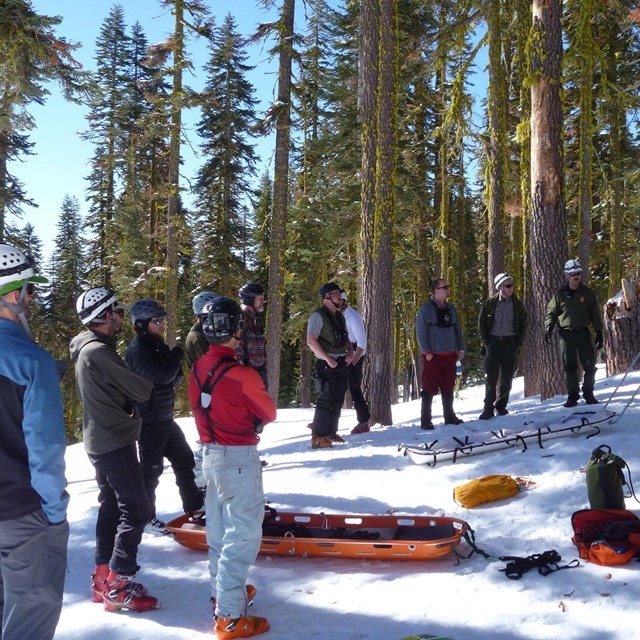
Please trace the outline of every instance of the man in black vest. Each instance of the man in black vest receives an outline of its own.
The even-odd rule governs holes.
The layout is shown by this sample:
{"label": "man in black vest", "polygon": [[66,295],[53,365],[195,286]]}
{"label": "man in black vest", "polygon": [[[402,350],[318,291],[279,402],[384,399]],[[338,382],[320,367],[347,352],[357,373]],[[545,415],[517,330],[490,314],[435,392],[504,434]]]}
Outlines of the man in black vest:
{"label": "man in black vest", "polygon": [[332,281],[321,286],[319,292],[323,305],[310,316],[307,327],[307,344],[316,356],[316,386],[318,394],[312,426],[312,449],[331,447],[335,443],[345,443],[337,433],[341,409],[348,386],[348,378],[347,365],[352,361],[353,351],[348,338],[345,319],[340,310],[342,304],[340,287]]}

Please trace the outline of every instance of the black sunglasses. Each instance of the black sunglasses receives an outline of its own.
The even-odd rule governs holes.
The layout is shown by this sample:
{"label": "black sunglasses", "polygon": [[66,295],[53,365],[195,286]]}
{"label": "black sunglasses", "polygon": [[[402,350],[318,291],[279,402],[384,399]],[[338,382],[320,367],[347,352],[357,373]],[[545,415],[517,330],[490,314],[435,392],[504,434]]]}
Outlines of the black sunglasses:
{"label": "black sunglasses", "polygon": [[436,289],[443,289],[445,290],[450,289],[450,285],[444,285],[442,286],[436,287]]}
{"label": "black sunglasses", "polygon": [[506,284],[501,286],[504,288],[509,289],[513,287],[515,285],[511,284]]}
{"label": "black sunglasses", "polygon": [[155,325],[162,325],[164,322],[164,318],[162,317],[158,318],[155,318],[151,319],[151,322]]}

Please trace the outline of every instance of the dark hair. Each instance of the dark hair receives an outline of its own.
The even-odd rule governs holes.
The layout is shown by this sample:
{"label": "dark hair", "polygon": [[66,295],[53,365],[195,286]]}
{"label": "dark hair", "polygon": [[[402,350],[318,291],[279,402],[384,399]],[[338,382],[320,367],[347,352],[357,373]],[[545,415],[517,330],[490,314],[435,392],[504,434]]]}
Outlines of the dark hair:
{"label": "dark hair", "polygon": [[432,294],[436,292],[435,291],[441,284],[441,283],[445,281],[445,279],[441,278],[437,278],[432,281],[430,286]]}

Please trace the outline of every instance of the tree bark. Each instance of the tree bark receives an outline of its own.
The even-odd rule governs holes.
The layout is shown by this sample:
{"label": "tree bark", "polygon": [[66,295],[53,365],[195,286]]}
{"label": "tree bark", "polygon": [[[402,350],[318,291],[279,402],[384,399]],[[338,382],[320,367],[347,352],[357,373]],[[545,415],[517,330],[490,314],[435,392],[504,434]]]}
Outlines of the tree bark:
{"label": "tree bark", "polygon": [[288,213],[289,182],[289,166],[292,58],[292,44],[294,25],[295,0],[283,0],[280,19],[281,23],[280,31],[278,85],[278,101],[279,107],[276,122],[275,160],[270,243],[268,308],[266,332],[268,337],[267,348],[268,378],[269,394],[277,404],[279,393],[283,312],[286,240],[286,229]]}
{"label": "tree bark", "polygon": [[[640,291],[637,279],[622,279],[622,289],[604,305],[605,345],[607,375],[614,375],[626,372],[640,349],[640,305],[638,300]],[[635,367],[640,368],[640,364]]]}
{"label": "tree bark", "polygon": [[561,88],[562,38],[562,2],[558,0],[533,0],[533,23],[530,38],[530,67],[532,75],[531,96],[531,207],[530,255],[533,282],[526,358],[534,362],[526,368],[532,378],[527,390],[530,395],[539,393],[542,400],[563,393],[565,386],[561,356],[556,342],[550,347],[544,343],[546,305],[560,284],[567,252],[567,233],[565,213],[563,155],[563,123],[560,92]]}

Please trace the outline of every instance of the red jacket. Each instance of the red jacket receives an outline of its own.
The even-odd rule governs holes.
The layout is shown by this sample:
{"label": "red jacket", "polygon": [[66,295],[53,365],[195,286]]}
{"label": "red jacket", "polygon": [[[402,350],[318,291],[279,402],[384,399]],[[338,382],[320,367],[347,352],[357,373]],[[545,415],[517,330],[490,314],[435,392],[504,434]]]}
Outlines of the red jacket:
{"label": "red jacket", "polygon": [[[257,445],[259,438],[255,431],[255,416],[265,424],[276,419],[276,407],[268,394],[258,373],[250,367],[238,364],[226,372],[214,388],[210,404],[206,410],[200,403],[201,387],[205,382],[209,373],[223,356],[235,361],[235,351],[230,347],[211,345],[206,354],[198,359],[191,374],[189,384],[189,400],[195,416],[196,424],[201,442],[208,445],[212,442],[207,422],[206,412],[217,444],[231,446]],[[227,367],[226,362],[217,369],[214,379]]]}

